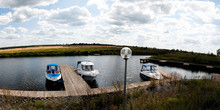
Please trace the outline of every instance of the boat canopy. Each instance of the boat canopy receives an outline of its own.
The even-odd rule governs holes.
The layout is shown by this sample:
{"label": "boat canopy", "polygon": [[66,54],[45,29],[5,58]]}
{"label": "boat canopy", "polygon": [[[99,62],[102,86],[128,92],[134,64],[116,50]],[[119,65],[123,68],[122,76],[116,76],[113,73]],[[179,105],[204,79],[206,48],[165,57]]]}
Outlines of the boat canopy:
{"label": "boat canopy", "polygon": [[157,66],[152,64],[143,64],[141,70],[142,71],[156,71]]}
{"label": "boat canopy", "polygon": [[58,64],[49,64],[46,66],[58,66]]}
{"label": "boat canopy", "polygon": [[95,64],[89,61],[83,61],[79,63],[82,65],[93,65]]}
{"label": "boat canopy", "polygon": [[47,71],[58,71],[59,69],[59,68],[58,64],[48,64],[47,67]]}
{"label": "boat canopy", "polygon": [[156,65],[150,64],[142,64],[143,67],[149,67],[147,66],[156,67]]}

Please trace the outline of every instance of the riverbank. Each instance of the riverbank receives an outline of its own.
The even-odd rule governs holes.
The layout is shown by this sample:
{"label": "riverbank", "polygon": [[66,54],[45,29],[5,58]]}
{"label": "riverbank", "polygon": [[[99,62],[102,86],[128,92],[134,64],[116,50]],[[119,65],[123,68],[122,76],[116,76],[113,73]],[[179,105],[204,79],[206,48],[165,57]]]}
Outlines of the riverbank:
{"label": "riverbank", "polygon": [[[220,109],[220,82],[212,80],[205,79],[200,80],[184,80],[167,83],[160,82],[159,84],[152,82],[151,85],[144,88],[137,88],[131,92],[127,93],[127,97],[126,108],[133,110],[139,109],[150,110],[160,109],[167,110],[184,110],[188,109],[192,110],[197,109]],[[2,96],[1,98],[2,100],[0,104],[3,109],[71,109],[75,110],[82,109],[98,109],[115,110],[122,109],[122,99],[123,93],[119,88],[118,92],[108,94],[104,94],[93,96],[89,95],[82,97],[65,97],[61,98],[39,99],[25,99],[17,97],[8,97]]]}
{"label": "riverbank", "polygon": [[[21,57],[30,57],[51,56],[70,56],[91,55],[119,55],[120,51],[123,46],[99,44],[72,44],[68,45],[60,45],[30,46],[13,47],[1,48],[0,51],[0,58]],[[186,62],[190,63],[203,64],[215,66],[220,66],[220,57],[213,54],[211,54],[197,53],[184,51],[176,50],[160,49],[143,47],[129,46],[132,50],[132,54],[135,55],[152,55],[152,58],[159,59]]]}
{"label": "riverbank", "polygon": [[[29,46],[16,47],[12,47],[4,48],[0,49],[0,58],[11,57],[24,57],[43,56],[69,56],[88,55],[119,55],[120,53],[121,48],[125,47],[123,46],[111,45],[93,44],[73,44],[71,45],[57,45],[37,46],[33,46],[27,47]],[[135,55],[158,55],[162,54],[169,53],[169,50],[161,49],[159,50],[154,48],[140,47],[133,46],[129,46],[132,50],[132,54]]]}
{"label": "riverbank", "polygon": [[171,53],[162,54],[154,56],[152,56],[152,58],[166,60],[170,60],[184,62],[199,64],[203,64],[215,66],[220,66],[220,57],[212,54],[203,54],[199,53],[187,52],[169,52]]}

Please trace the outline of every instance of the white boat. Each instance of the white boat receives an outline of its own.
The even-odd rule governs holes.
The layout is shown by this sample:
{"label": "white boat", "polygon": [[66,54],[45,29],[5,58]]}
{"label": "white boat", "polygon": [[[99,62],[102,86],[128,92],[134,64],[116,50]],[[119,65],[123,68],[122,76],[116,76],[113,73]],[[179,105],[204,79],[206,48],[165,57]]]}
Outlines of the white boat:
{"label": "white boat", "polygon": [[99,71],[98,70],[93,68],[94,65],[95,64],[89,61],[78,61],[77,63],[77,67],[76,72],[84,78],[85,80],[89,81],[93,81],[97,78],[96,77],[99,73]]}
{"label": "white boat", "polygon": [[58,65],[56,64],[48,64],[47,67],[45,74],[47,80],[55,82],[61,79],[61,73]]}
{"label": "white boat", "polygon": [[160,72],[157,71],[157,66],[152,64],[143,64],[141,70],[140,74],[143,78],[148,79],[163,79],[163,77]]}

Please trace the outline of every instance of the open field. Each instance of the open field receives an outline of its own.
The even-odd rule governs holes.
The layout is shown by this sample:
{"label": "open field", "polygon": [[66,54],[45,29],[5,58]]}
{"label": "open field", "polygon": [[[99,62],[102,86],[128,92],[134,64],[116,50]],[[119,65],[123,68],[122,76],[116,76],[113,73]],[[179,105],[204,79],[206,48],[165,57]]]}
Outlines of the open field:
{"label": "open field", "polygon": [[[65,45],[63,46],[42,46],[26,47],[18,48],[20,47],[12,48],[0,49],[0,57],[22,57],[41,56],[66,56],[85,55],[119,55],[122,46],[106,45]],[[134,55],[153,55],[163,53],[167,53],[166,50],[162,50],[158,51],[154,49],[150,49],[138,47],[130,47],[132,50]]]}
{"label": "open field", "polygon": [[31,47],[27,47],[19,48],[21,47],[16,48],[2,49],[0,49],[0,52],[10,52],[21,51],[36,50],[43,49],[41,50],[54,49],[76,49],[91,48],[119,48],[121,47],[113,46],[106,46],[92,45],[75,45],[73,46],[39,46]]}

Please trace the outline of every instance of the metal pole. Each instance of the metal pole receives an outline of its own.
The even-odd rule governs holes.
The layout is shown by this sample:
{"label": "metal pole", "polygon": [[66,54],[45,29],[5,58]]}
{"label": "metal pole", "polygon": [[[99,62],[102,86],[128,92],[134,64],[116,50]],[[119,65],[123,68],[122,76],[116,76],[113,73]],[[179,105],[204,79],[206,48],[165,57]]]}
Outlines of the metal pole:
{"label": "metal pole", "polygon": [[123,110],[125,110],[125,106],[126,98],[126,81],[127,67],[127,59],[125,57],[125,69],[124,82],[124,91],[123,104]]}

